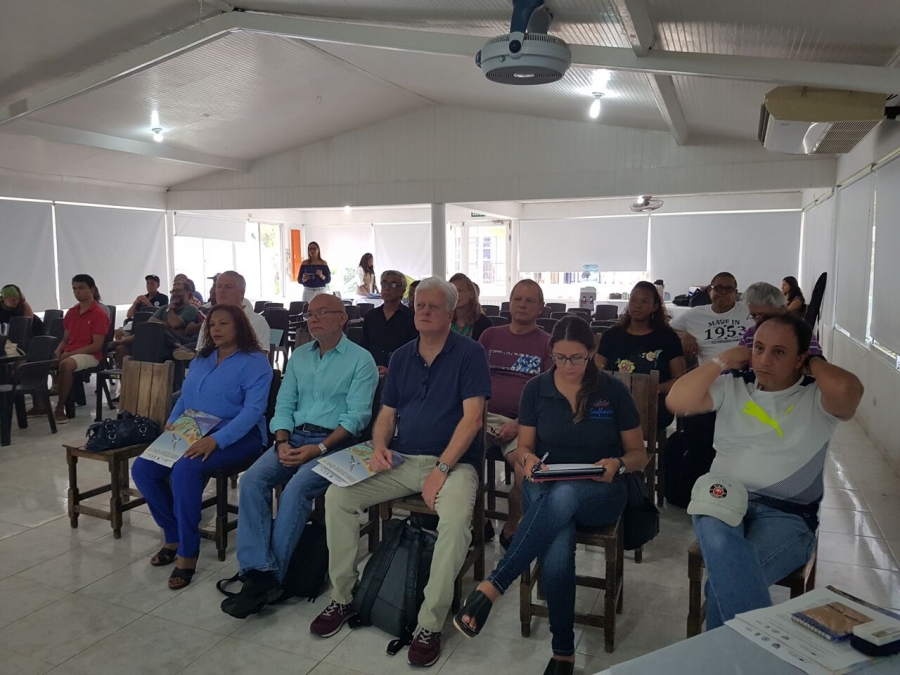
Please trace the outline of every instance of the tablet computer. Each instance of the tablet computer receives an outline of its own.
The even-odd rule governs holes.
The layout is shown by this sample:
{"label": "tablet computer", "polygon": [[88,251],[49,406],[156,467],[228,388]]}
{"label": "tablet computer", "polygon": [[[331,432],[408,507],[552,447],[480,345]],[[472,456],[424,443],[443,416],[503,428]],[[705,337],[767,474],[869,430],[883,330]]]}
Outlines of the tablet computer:
{"label": "tablet computer", "polygon": [[596,466],[592,464],[574,463],[562,463],[550,465],[545,469],[537,469],[532,472],[532,479],[536,482],[540,482],[560,480],[588,479],[605,475],[605,468],[602,466]]}

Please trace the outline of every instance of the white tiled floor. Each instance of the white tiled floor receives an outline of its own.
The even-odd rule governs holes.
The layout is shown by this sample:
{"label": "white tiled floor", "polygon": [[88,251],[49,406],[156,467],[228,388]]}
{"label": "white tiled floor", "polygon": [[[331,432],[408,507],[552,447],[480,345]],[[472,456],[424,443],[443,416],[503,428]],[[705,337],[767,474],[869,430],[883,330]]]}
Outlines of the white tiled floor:
{"label": "white tiled floor", "polygon": [[[269,675],[376,675],[410,671],[402,654],[392,658],[383,653],[390,637],[374,628],[345,630],[327,641],[310,636],[308,624],[327,602],[324,597],[313,603],[295,600],[240,622],[220,612],[215,582],[236,572],[233,539],[227,560],[220,564],[209,541],[203,544],[198,572],[190,588],[174,593],[165,586],[169,570],[150,567],[148,559],[160,544],[159,533],[145,507],[128,513],[122,539],[114,540],[107,522],[82,516],[78,530],[71,530],[66,514],[67,471],[61,443],[82,441],[89,412],[81,408],[78,418],[51,437],[44,420],[34,419],[27,430],[13,429],[13,445],[0,449],[0,675],[54,674],[59,675],[201,674],[262,673]],[[833,584],[868,600],[900,610],[900,478],[857,424],[840,425],[828,463],[819,550],[818,585]],[[685,512],[666,506],[660,536],[647,547],[640,566],[626,553],[625,612],[617,617],[617,650],[611,655],[604,653],[602,632],[592,628],[577,628],[578,666],[586,674],[684,639],[687,604],[686,549],[694,538]],[[513,592],[495,608],[482,637],[467,641],[447,624],[442,659],[430,672],[446,674],[491,672],[495,675],[541,673],[549,657],[549,635],[545,619],[534,619],[531,638],[520,636],[517,595]],[[79,479],[85,487],[104,478],[105,464],[81,461]],[[587,610],[598,602],[598,591],[579,589],[578,608]],[[601,554],[579,550],[579,569],[601,564]],[[489,566],[499,558],[499,544],[489,544]],[[786,589],[773,589],[775,601],[786,599]]]}

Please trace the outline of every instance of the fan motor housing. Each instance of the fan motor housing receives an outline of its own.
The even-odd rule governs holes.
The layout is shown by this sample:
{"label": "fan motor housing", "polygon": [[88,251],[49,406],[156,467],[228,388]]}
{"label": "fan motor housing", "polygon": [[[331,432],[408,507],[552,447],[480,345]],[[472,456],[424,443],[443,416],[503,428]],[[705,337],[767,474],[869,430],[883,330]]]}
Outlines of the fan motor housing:
{"label": "fan motor housing", "polygon": [[571,63],[571,52],[567,44],[561,39],[541,33],[511,33],[490,39],[476,57],[476,63],[488,79],[494,82],[513,85],[535,85],[556,82],[564,76]]}

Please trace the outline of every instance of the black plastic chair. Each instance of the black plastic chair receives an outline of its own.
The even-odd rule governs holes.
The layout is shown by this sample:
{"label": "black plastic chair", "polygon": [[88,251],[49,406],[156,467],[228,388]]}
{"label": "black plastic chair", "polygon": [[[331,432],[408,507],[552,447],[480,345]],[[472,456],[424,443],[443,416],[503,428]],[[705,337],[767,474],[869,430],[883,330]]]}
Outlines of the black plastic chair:
{"label": "black plastic chair", "polygon": [[489,316],[490,319],[494,326],[499,326],[508,325],[512,322],[509,318],[500,316]]}
{"label": "black plastic chair", "polygon": [[254,312],[260,314],[264,311],[265,307],[267,301],[260,300],[255,302],[254,307]]}
{"label": "black plastic chair", "polygon": [[614,305],[596,305],[593,317],[594,320],[616,320],[618,316],[618,307]]}
{"label": "black plastic chair", "polygon": [[133,335],[136,328],[136,326],[147,322],[154,314],[147,312],[136,312],[132,320],[131,329]]}
{"label": "black plastic chair", "polygon": [[510,308],[510,304],[509,301],[505,301],[501,303],[500,308],[501,316],[504,311],[508,312]]}
{"label": "black plastic chair", "polygon": [[295,317],[300,315],[306,311],[308,303],[301,301],[293,301],[289,303],[288,311],[290,317]]}
{"label": "black plastic chair", "polygon": [[566,311],[570,314],[573,314],[581,316],[586,320],[590,320],[590,310],[585,308],[571,308]]}
{"label": "black plastic chair", "polygon": [[33,337],[26,355],[26,362],[31,363],[41,361],[50,361],[55,359],[55,350],[60,342],[54,336],[45,335]]}
{"label": "black plastic chair", "polygon": [[45,330],[44,334],[49,335],[49,325],[52,320],[57,319],[62,319],[64,316],[64,312],[59,309],[48,309],[44,311],[43,320]]}
{"label": "black plastic chair", "polygon": [[511,320],[511,312],[507,310],[501,310],[499,316],[506,318]]}
{"label": "black plastic chair", "polygon": [[354,326],[346,330],[348,339],[355,343],[355,344],[360,345],[362,341],[363,337],[363,330],[361,326]]}
{"label": "black plastic chair", "polygon": [[32,338],[32,321],[31,317],[17,316],[13,316],[9,322],[7,336],[9,341],[16,344],[23,352],[27,352]]}
{"label": "black plastic chair", "polygon": [[489,317],[500,316],[500,306],[496,305],[482,305],[482,310],[485,315]]}
{"label": "black plastic chair", "polygon": [[543,318],[538,318],[536,323],[546,332],[551,334],[557,323],[557,319]]}
{"label": "black plastic chair", "polygon": [[280,302],[265,302],[263,312],[268,309],[273,308],[284,308],[284,303]]}
{"label": "black plastic chair", "polygon": [[825,291],[827,282],[827,273],[823,272],[818,278],[816,283],[805,315],[804,320],[815,333],[816,324],[818,320]]}
{"label": "black plastic chair", "polygon": [[568,312],[564,311],[552,311],[549,318],[555,321],[557,321],[567,316],[572,315]]}
{"label": "black plastic chair", "polygon": [[539,318],[545,318],[549,319],[551,315],[552,310],[548,307],[545,304],[545,306],[542,310],[540,316],[539,314]]}
{"label": "black plastic chair", "polygon": [[269,307],[264,311],[263,315],[270,329],[283,330],[282,335],[278,344],[270,346],[270,362],[274,363],[275,354],[280,352],[283,356],[283,367],[286,367],[288,356],[288,336],[290,325],[289,310],[279,307]]}
{"label": "black plastic chair", "polygon": [[53,406],[51,405],[48,381],[51,369],[56,363],[55,359],[49,360],[36,360],[20,364],[15,370],[12,383],[0,385],[0,445],[6,446],[11,443],[12,412],[15,407],[19,428],[27,428],[28,424],[26,413],[24,395],[29,394],[35,404],[44,404],[52,434],[57,432]]}
{"label": "black plastic chair", "polygon": [[551,312],[565,312],[567,308],[565,303],[550,302],[545,304],[545,308],[546,308]]}
{"label": "black plastic chair", "polygon": [[358,308],[359,312],[359,317],[364,319],[367,314],[374,308],[374,303],[357,303],[356,307]]}
{"label": "black plastic chair", "polygon": [[50,336],[55,337],[58,341],[62,341],[65,331],[63,318],[55,318],[47,322],[46,334]]}
{"label": "black plastic chair", "polygon": [[347,314],[349,320],[356,320],[362,318],[361,312],[358,306],[354,305],[349,305],[344,307]]}

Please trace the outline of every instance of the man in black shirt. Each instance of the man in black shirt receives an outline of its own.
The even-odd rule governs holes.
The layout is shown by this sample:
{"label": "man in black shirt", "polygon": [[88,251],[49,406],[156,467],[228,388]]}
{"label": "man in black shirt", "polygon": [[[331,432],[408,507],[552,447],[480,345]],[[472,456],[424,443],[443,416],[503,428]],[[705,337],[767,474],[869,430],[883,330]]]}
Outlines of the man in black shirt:
{"label": "man in black shirt", "polygon": [[396,349],[418,337],[414,321],[415,313],[414,308],[405,307],[401,302],[406,290],[406,276],[396,270],[387,270],[381,274],[381,293],[384,304],[371,310],[364,319],[361,346],[369,351],[375,360],[380,376],[386,376],[391,355]]}

